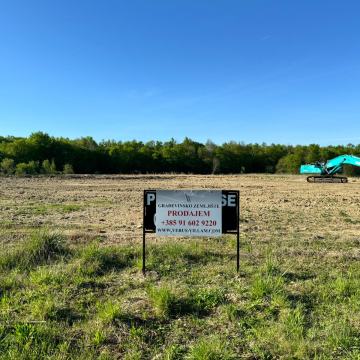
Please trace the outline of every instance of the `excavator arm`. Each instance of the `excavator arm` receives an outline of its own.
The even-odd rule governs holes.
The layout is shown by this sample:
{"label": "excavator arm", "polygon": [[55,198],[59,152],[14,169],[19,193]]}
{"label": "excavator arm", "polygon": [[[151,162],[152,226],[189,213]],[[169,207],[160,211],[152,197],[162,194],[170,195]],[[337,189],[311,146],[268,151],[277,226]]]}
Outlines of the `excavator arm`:
{"label": "excavator arm", "polygon": [[342,166],[345,165],[350,165],[360,167],[360,157],[355,156],[351,155],[342,155],[327,161],[325,165],[329,173],[334,174],[338,173],[342,171]]}
{"label": "excavator arm", "polygon": [[360,157],[352,155],[341,155],[325,162],[316,162],[315,164],[311,164],[301,165],[300,170],[300,174],[314,174],[313,176],[309,176],[307,179],[308,182],[347,182],[347,177],[336,177],[335,175],[342,172],[343,168],[343,165],[349,165],[356,166],[360,167]]}

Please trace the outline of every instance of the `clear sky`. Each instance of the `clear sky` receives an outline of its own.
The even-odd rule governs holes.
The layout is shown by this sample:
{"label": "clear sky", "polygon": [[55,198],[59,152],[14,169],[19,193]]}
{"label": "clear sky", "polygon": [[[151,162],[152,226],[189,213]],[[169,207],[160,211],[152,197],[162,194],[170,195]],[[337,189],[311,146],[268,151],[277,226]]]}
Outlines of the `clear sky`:
{"label": "clear sky", "polygon": [[72,138],[89,135],[96,139],[137,140],[166,140],[172,137],[180,141],[186,136],[199,141],[210,139],[219,144],[230,140],[252,142],[343,144],[360,142],[360,1],[334,0],[60,0],[0,0],[0,135],[26,136],[35,131],[44,131],[52,135]]}

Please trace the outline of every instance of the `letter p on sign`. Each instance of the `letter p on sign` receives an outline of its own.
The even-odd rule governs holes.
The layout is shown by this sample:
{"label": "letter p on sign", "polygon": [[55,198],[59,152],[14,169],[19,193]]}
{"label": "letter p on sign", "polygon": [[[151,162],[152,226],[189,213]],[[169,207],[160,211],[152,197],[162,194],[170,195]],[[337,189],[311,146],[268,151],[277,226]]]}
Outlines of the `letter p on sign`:
{"label": "letter p on sign", "polygon": [[151,202],[155,200],[155,194],[153,193],[148,193],[147,196],[147,200],[146,205],[149,206]]}

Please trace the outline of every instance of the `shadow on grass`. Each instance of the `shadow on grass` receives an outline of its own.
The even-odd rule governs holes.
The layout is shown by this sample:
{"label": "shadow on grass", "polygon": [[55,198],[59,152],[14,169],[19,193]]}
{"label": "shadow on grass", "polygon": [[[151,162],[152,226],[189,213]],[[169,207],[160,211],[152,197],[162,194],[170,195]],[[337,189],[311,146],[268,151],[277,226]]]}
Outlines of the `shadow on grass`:
{"label": "shadow on grass", "polygon": [[316,275],[314,274],[303,272],[304,273],[286,272],[282,275],[287,282],[292,282],[310,280],[316,278]]}
{"label": "shadow on grass", "polygon": [[115,323],[122,324],[124,324],[130,328],[133,327],[144,327],[149,326],[153,327],[157,324],[162,324],[162,321],[155,317],[143,318],[140,316],[132,314],[124,313],[123,313],[117,317]]}
{"label": "shadow on grass", "polygon": [[80,282],[77,287],[80,289],[93,289],[91,290],[98,289],[106,289],[107,287],[107,285],[101,282],[92,280],[85,280],[81,282]]}
{"label": "shadow on grass", "polygon": [[133,265],[135,264],[136,254],[133,248],[127,247],[101,247],[96,241],[82,249],[77,256],[79,257],[78,270],[82,275],[91,276],[100,276],[111,271],[117,271]]}
{"label": "shadow on grass", "polygon": [[66,307],[56,307],[54,308],[46,314],[45,319],[46,320],[48,320],[58,322],[64,322],[71,326],[73,325],[73,323],[83,319],[84,317],[70,308],[65,306]]}
{"label": "shadow on grass", "polygon": [[236,249],[233,253],[229,253],[228,250],[224,251],[215,251],[211,249],[207,249],[205,245],[198,246],[200,245],[191,242],[186,244],[178,243],[166,244],[149,246],[147,254],[147,269],[159,272],[165,275],[175,271],[177,272],[186,270],[194,267],[195,266],[203,266],[212,263],[220,263],[224,261],[235,261],[236,257]]}
{"label": "shadow on grass", "polygon": [[311,327],[311,319],[310,315],[314,310],[316,306],[317,300],[316,296],[311,294],[306,293],[304,294],[289,294],[288,293],[287,298],[291,305],[291,308],[297,308],[298,306],[302,306],[303,310],[303,312],[307,315],[306,318],[306,327],[309,328]]}

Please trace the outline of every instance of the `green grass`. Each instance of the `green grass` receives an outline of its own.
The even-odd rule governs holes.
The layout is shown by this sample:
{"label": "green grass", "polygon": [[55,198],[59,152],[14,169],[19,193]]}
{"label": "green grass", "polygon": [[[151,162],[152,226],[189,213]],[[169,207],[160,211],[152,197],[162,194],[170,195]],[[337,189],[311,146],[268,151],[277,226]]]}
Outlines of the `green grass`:
{"label": "green grass", "polygon": [[0,359],[190,359],[358,359],[360,354],[360,266],[355,258],[325,258],[317,253],[319,246],[318,239],[308,246],[314,255],[301,256],[302,247],[297,247],[296,239],[286,256],[280,248],[259,247],[250,239],[242,238],[241,271],[239,275],[235,272],[235,244],[230,236],[215,240],[172,240],[148,246],[148,276],[144,278],[140,270],[141,259],[139,246],[109,246],[97,241],[84,245],[73,245],[61,234],[38,230],[19,242],[4,246],[0,259]]}
{"label": "green grass", "polygon": [[101,247],[99,243],[95,242],[84,247],[83,249],[79,250],[79,261],[77,265],[77,271],[82,274],[89,276],[102,275],[107,272],[114,271],[121,269],[133,264],[134,256],[137,255],[126,249],[122,249],[111,247]]}
{"label": "green grass", "polygon": [[35,205],[31,204],[23,205],[15,207],[15,215],[44,215],[52,213],[56,213],[65,214],[81,210],[84,205],[76,204],[54,204],[37,204]]}
{"label": "green grass", "polygon": [[185,357],[190,360],[225,360],[236,359],[235,354],[230,348],[226,340],[218,336],[208,336],[210,337],[201,338],[190,347],[189,354]]}
{"label": "green grass", "polygon": [[64,239],[62,235],[54,233],[50,234],[46,232],[34,232],[23,244],[13,249],[5,251],[0,258],[0,269],[9,269],[16,268],[27,271],[32,267],[44,264],[49,263],[59,258],[67,255],[69,251],[65,246]]}
{"label": "green grass", "polygon": [[165,286],[158,288],[153,287],[149,289],[148,293],[151,300],[156,310],[156,312],[159,316],[166,317],[171,315],[175,315],[181,311],[181,305],[173,291],[169,288]]}

